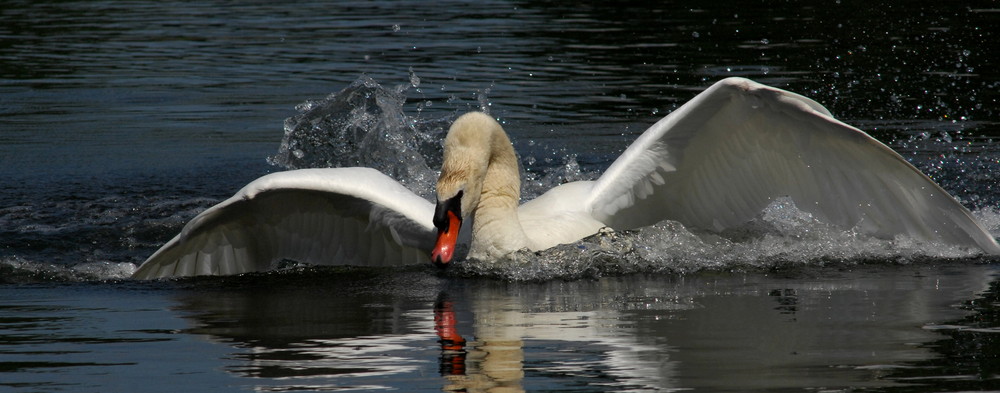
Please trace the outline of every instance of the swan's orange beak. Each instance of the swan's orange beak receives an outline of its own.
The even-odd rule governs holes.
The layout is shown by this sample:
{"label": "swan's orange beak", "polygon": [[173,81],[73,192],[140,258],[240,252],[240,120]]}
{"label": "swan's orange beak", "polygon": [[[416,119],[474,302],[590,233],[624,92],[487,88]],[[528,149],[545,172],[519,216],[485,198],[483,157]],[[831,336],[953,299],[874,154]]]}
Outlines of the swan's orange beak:
{"label": "swan's orange beak", "polygon": [[461,225],[461,220],[453,211],[447,211],[447,225],[439,226],[437,240],[431,254],[431,259],[434,264],[441,268],[446,268],[453,258]]}
{"label": "swan's orange beak", "polygon": [[462,222],[461,207],[461,202],[463,191],[459,190],[456,195],[437,203],[433,218],[433,224],[438,230],[438,234],[436,243],[431,253],[431,261],[440,268],[445,268],[454,259],[456,246]]}

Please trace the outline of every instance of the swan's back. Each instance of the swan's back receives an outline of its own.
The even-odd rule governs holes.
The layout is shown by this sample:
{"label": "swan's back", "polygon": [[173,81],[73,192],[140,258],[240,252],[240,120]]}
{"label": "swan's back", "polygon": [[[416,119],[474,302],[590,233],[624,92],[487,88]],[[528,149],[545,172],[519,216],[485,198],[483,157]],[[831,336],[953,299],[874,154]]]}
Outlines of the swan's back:
{"label": "swan's back", "polygon": [[561,244],[571,243],[598,232],[606,224],[594,218],[587,208],[586,202],[593,188],[594,181],[578,181],[560,185],[548,191],[537,198],[522,204],[518,209],[518,215],[525,233],[534,243],[532,248],[536,250],[542,250]]}

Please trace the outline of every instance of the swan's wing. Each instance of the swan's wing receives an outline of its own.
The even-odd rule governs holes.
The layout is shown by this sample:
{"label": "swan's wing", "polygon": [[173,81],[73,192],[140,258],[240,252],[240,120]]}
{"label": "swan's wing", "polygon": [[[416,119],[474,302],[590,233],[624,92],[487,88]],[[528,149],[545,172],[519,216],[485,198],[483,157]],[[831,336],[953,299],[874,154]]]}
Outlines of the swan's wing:
{"label": "swan's wing", "polygon": [[802,96],[740,78],[731,78],[720,81],[651,127],[637,139],[595,184],[588,205],[595,218],[615,228],[634,228],[669,218],[690,226],[716,230],[732,227],[751,219],[777,197],[791,197],[797,207],[825,221],[883,237],[905,234],[919,239],[979,247],[990,253],[1000,253],[997,243],[955,199],[893,151],[865,133],[833,118],[822,106]]}
{"label": "swan's wing", "polygon": [[133,277],[144,279],[175,276],[220,275],[266,270],[282,260],[290,260],[319,265],[356,265],[375,266],[423,263],[429,261],[428,252],[433,246],[435,232],[432,226],[433,205],[383,174],[368,168],[337,168],[333,169],[308,169],[276,173],[262,177],[249,184],[231,198],[203,212],[190,221],[178,235],[156,252],[138,268]]}

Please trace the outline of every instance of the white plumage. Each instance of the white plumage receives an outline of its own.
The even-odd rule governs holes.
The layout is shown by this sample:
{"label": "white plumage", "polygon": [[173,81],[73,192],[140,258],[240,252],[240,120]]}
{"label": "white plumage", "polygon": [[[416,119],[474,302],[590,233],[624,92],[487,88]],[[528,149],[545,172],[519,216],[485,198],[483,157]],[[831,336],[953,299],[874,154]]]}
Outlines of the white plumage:
{"label": "white plumage", "polygon": [[[462,212],[466,216],[476,214],[475,221],[519,226],[527,239],[499,237],[483,228],[472,233],[473,253],[477,244],[500,244],[502,249],[543,249],[581,239],[606,226],[618,229],[637,228],[670,218],[688,226],[718,231],[747,222],[778,197],[790,197],[798,208],[830,223],[881,237],[905,235],[921,240],[976,247],[990,254],[1000,254],[1000,245],[955,199],[893,151],[861,131],[833,118],[825,108],[805,97],[738,77],[718,82],[648,129],[597,180],[564,184],[517,208],[516,213],[499,216],[489,205],[505,201],[487,197]],[[426,263],[435,241],[434,206],[386,176],[367,167],[299,170],[267,175],[247,185],[233,197],[195,217],[178,235],[155,253],[134,274],[139,278],[237,273],[264,270],[285,259],[314,264],[379,266]],[[443,190],[457,190],[480,179],[457,180],[443,171],[438,185],[439,199]],[[489,127],[481,114],[463,116],[466,127]],[[508,142],[506,147],[479,146],[498,156],[514,153]],[[450,159],[468,167],[471,157],[448,157],[446,145],[445,169]],[[510,160],[489,160],[509,172]],[[476,256],[496,257],[497,247]],[[452,151],[471,151],[464,146]]]}
{"label": "white plumage", "polygon": [[427,251],[433,244],[434,231],[430,224],[433,205],[381,173],[369,168],[338,168],[334,169],[308,169],[276,173],[262,177],[249,184],[232,197],[198,215],[175,237],[150,257],[133,275],[139,278],[202,275],[221,275],[266,270],[284,259],[321,264],[364,265],[376,266],[421,263],[427,261]]}

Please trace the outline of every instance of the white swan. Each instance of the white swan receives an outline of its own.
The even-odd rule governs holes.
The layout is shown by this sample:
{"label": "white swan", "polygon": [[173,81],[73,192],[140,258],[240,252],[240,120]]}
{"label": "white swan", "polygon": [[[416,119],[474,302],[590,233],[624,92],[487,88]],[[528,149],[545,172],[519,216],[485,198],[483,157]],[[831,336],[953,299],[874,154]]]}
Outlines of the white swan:
{"label": "white swan", "polygon": [[483,113],[469,113],[456,120],[445,139],[443,168],[437,186],[437,208],[376,170],[364,168],[307,169],[270,174],[250,183],[231,198],[201,213],[135,271],[135,278],[229,274],[265,270],[285,259],[321,265],[392,265],[426,263],[428,257],[441,266],[453,261],[460,226],[472,218],[471,257],[492,258],[523,248],[538,250],[579,240],[606,226],[617,229],[637,228],[670,218],[691,227],[720,230],[747,222],[777,197],[790,197],[800,209],[830,223],[882,237],[905,235],[921,240],[976,247],[989,254],[1000,254],[998,243],[956,200],[888,147],[855,128],[834,119],[826,109],[806,97],[739,78],[722,80],[646,130],[598,180],[563,184],[518,207],[520,188],[517,160],[508,137],[497,122]]}

